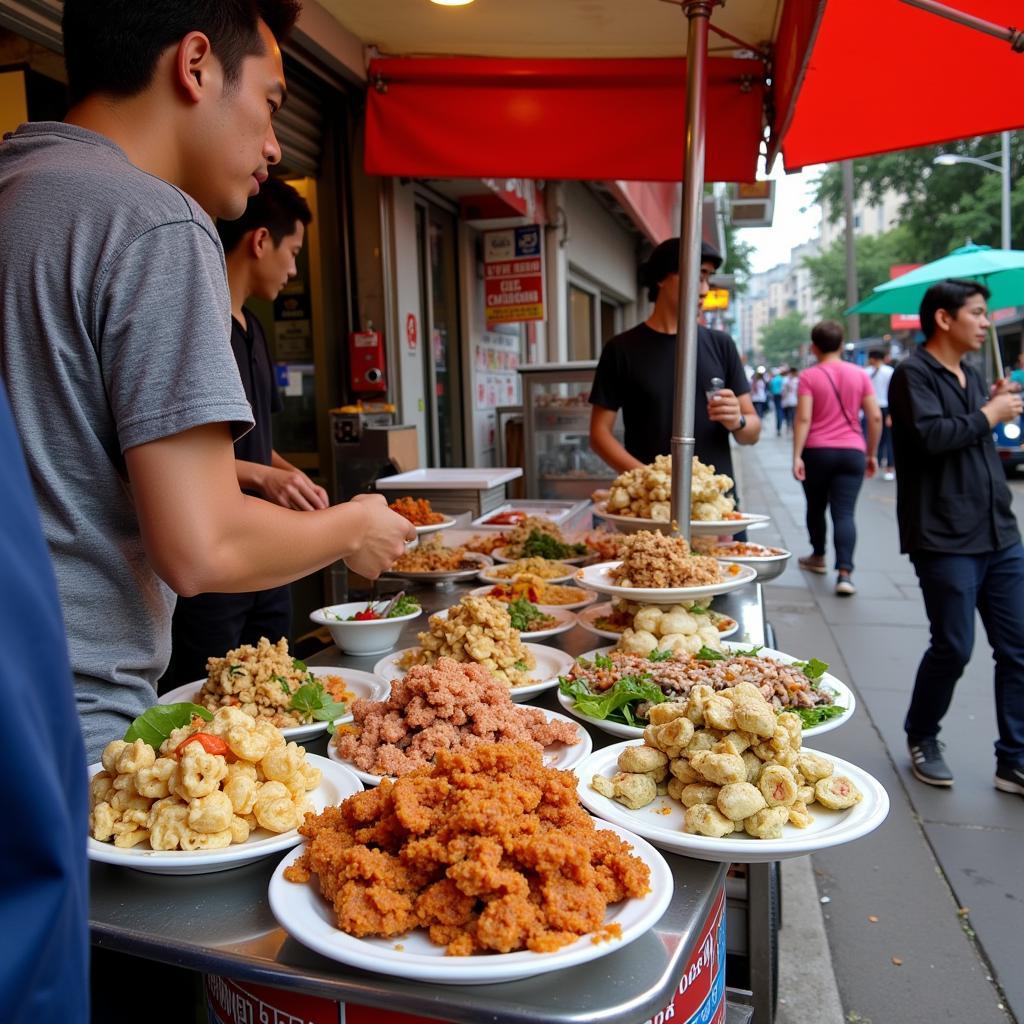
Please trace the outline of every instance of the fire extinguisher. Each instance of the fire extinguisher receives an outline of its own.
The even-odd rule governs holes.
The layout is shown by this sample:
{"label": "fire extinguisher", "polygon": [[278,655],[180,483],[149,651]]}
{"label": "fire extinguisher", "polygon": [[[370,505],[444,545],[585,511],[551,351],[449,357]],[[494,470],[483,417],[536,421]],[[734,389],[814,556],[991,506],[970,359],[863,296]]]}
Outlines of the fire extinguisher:
{"label": "fire extinguisher", "polygon": [[365,330],[360,332],[352,332],[349,336],[350,389],[356,393],[382,393],[386,391],[385,361],[384,346],[382,333],[373,329],[372,322],[368,321]]}

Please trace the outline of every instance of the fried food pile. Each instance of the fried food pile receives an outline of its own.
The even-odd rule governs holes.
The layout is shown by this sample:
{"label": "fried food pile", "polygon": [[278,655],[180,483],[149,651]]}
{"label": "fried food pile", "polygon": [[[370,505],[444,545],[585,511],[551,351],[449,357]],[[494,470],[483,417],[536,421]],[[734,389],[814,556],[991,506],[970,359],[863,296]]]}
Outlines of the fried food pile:
{"label": "fried food pile", "polygon": [[570,577],[574,572],[573,568],[565,563],[538,557],[529,557],[488,569],[488,575],[504,579],[517,579],[527,575],[533,576],[543,580]]}
{"label": "fried food pile", "polygon": [[430,763],[439,751],[468,750],[487,742],[524,742],[539,749],[557,742],[573,745],[580,741],[578,726],[556,720],[549,723],[540,709],[514,704],[506,686],[477,664],[461,664],[443,657],[432,667],[414,667],[403,679],[395,681],[387,701],[358,700],[352,710],[358,731],[337,732],[333,741],[338,753],[364,771],[383,776],[400,776]]}
{"label": "fried food pile", "polygon": [[[671,493],[672,459],[670,455],[658,455],[653,463],[626,471],[613,482],[607,504],[607,511],[613,514],[669,522],[671,515]],[[692,463],[691,520],[709,521],[725,519],[735,506],[734,500],[725,493],[733,488],[733,480],[726,474],[716,474],[714,465],[703,464],[695,455]]]}
{"label": "fried food pile", "polygon": [[401,555],[391,566],[391,571],[420,573],[433,572],[449,572],[481,568],[477,561],[466,557],[469,553],[465,547],[445,547],[438,535],[437,538],[429,537],[414,548]]}
{"label": "fried food pile", "polygon": [[220,708],[209,723],[195,717],[189,726],[173,731],[157,751],[141,739],[128,743],[122,740],[111,741],[102,753],[103,770],[91,779],[89,828],[93,839],[127,849],[148,841],[151,850],[212,850],[247,841],[251,831],[260,828],[279,834],[298,827],[310,806],[306,793],[320,785],[321,772],[306,761],[304,748],[285,741],[280,731],[264,720],[256,720],[235,708]]}
{"label": "fried food pile", "polygon": [[[207,660],[208,677],[196,701],[212,712],[225,706],[236,707],[251,717],[265,719],[278,728],[286,728],[311,723],[312,715],[291,708],[294,693],[312,680],[306,667],[299,668],[289,653],[287,638],[282,638],[272,645],[266,637],[261,637],[256,647],[246,644],[227,652],[223,657],[212,657]],[[339,675],[315,678],[336,701],[347,701],[353,698]]]}
{"label": "fried food pile", "polygon": [[322,894],[332,904],[339,929],[356,936],[399,936],[419,926],[451,955],[522,950],[551,952],[602,926],[608,905],[649,892],[650,871],[612,831],[595,829],[593,820],[578,803],[575,775],[544,768],[539,750],[525,744],[486,744],[467,752],[438,754],[437,764],[354,796],[308,820],[299,831],[310,839],[305,853],[284,873],[291,882],[305,883],[315,874]]}
{"label": "fried food pile", "polygon": [[389,508],[405,518],[414,525],[418,526],[435,525],[445,521],[445,516],[433,510],[430,501],[426,499],[417,499],[410,496],[406,496],[397,499],[389,504]]}
{"label": "fried food pile", "polygon": [[830,810],[849,809],[863,797],[850,778],[837,775],[829,758],[803,749],[800,717],[787,711],[779,715],[756,686],[743,682],[717,692],[707,685],[694,685],[687,701],[651,705],[643,744],[625,749],[618,759],[619,772],[610,778],[596,774],[590,783],[597,792],[637,810],[654,801],[667,779],[667,795],[685,805],[684,832],[718,838],[740,831],[760,839],[781,839],[786,823],[803,829],[814,821],[807,808],[815,802]]}
{"label": "fried food pile", "polygon": [[691,554],[689,546],[683,538],[650,531],[640,531],[626,537],[623,542],[623,558],[619,565],[610,569],[611,576],[619,586],[639,588],[673,588],[701,586],[719,582],[722,578],[719,563],[714,558]]}
{"label": "fried food pile", "polygon": [[735,507],[734,499],[725,495],[733,488],[733,479],[725,474],[716,474],[714,466],[703,463],[694,456],[692,470],[691,495],[691,521],[716,521],[726,519]]}
{"label": "fried food pile", "polygon": [[457,662],[476,662],[509,688],[534,682],[529,673],[536,663],[533,653],[522,645],[518,631],[512,628],[510,615],[504,603],[485,597],[466,596],[444,616],[433,614],[428,621],[428,630],[418,634],[420,646],[403,656],[401,666],[406,668],[416,665],[430,665],[442,658],[450,658]]}

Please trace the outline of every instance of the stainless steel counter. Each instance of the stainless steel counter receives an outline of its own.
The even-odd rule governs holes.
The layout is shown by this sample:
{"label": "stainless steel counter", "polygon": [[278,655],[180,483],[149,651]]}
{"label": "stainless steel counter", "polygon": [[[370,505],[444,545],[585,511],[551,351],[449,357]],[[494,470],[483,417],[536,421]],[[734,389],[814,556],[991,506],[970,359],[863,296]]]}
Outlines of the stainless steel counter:
{"label": "stainless steel counter", "polygon": [[[676,886],[670,907],[655,928],[634,943],[591,963],[512,983],[481,986],[447,986],[418,983],[353,969],[307,950],[278,927],[267,904],[267,889],[277,858],[215,874],[168,877],[92,864],[91,927],[93,942],[102,947],[179,966],[338,1000],[461,1022],[607,1022],[640,1024],[670,1003],[676,983],[725,878],[727,866],[666,854]],[[737,618],[750,641],[763,643],[764,625],[760,587],[749,586],[715,600],[715,608]],[[578,628],[553,639],[556,646],[576,656],[603,644],[600,639]],[[454,604],[469,586],[452,590],[416,589],[426,613]],[[347,658],[333,647],[309,661],[370,671],[377,658]],[[423,616],[407,625],[398,646],[410,646],[425,623]],[[596,748],[616,741],[614,737],[592,729]],[[557,709],[553,689],[532,703]],[[327,738],[306,745],[311,752],[324,753]]]}

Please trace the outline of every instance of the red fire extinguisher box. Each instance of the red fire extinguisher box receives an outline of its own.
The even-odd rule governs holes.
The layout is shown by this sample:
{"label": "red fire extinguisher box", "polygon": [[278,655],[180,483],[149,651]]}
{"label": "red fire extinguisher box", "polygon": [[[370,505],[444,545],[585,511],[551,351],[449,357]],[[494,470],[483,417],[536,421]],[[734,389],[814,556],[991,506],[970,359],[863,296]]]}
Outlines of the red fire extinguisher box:
{"label": "red fire extinguisher box", "polygon": [[352,332],[349,337],[350,388],[355,393],[382,393],[386,391],[385,356],[382,332],[369,329],[361,332]]}

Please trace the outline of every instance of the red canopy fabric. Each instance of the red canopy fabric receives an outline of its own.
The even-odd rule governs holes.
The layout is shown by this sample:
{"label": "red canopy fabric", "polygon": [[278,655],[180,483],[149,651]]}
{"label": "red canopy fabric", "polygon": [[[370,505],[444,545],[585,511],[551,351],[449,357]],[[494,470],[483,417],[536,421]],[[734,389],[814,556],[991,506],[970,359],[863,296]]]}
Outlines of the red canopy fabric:
{"label": "red canopy fabric", "polygon": [[[366,170],[373,175],[422,177],[514,177],[548,179],[679,181],[682,175],[687,63],[680,59],[544,59],[400,57],[376,59],[370,63],[366,131]],[[710,63],[706,179],[722,181],[753,181],[763,124],[764,66],[757,60],[711,58]]]}
{"label": "red canopy fabric", "polygon": [[[777,42],[776,149],[780,141],[787,171],[814,163],[827,162],[1024,127],[1024,54],[1013,53],[1008,43],[895,0],[787,0]],[[1002,26],[1021,27],[1024,11],[1020,0],[944,0],[948,5]]]}

